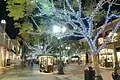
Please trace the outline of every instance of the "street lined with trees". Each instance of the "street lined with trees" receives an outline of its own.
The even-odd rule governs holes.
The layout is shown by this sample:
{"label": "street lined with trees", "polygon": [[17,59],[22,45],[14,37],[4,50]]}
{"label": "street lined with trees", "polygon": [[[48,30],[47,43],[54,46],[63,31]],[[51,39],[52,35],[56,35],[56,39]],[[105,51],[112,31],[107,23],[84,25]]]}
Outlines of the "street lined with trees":
{"label": "street lined with trees", "polygon": [[[116,33],[118,32],[117,36],[115,38],[118,42],[119,40],[120,19],[120,11],[118,8],[120,4],[119,0],[98,0],[100,1],[92,0],[4,0],[6,4],[6,10],[8,13],[9,18],[13,19],[15,28],[20,31],[19,32],[15,39],[21,43],[20,47],[22,51],[22,55],[24,58],[26,54],[31,56],[33,55],[38,56],[42,54],[43,55],[47,55],[52,54],[50,55],[55,55],[59,53],[60,61],[62,60],[61,58],[63,55],[68,56],[75,54],[85,53],[87,57],[86,58],[86,64],[87,62],[89,66],[92,66],[92,64],[94,64],[94,68],[96,72],[96,76],[100,78],[102,78],[100,73],[99,62],[99,54],[101,50],[105,48],[108,43],[110,43]],[[98,43],[98,39],[102,36],[100,35],[105,36],[105,38],[101,45]],[[116,61],[115,62],[115,68],[117,68],[119,64],[117,58],[117,53],[114,53]],[[111,33],[107,34],[105,33],[107,32],[106,27],[109,27],[107,26],[112,26]],[[93,63],[91,64],[89,62],[88,57],[92,55],[93,57]],[[61,70],[63,70],[62,66],[61,68],[60,66]],[[79,38],[76,41],[75,39]],[[67,48],[70,47],[70,49]]]}

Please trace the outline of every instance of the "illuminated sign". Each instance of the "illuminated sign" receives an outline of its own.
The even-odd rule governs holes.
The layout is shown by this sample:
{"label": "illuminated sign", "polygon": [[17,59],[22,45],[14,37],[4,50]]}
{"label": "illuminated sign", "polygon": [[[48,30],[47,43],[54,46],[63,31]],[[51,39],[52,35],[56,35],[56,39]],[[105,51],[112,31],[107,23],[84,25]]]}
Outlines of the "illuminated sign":
{"label": "illuminated sign", "polygon": [[104,41],[104,39],[102,38],[98,38],[98,43],[99,45],[103,43]]}

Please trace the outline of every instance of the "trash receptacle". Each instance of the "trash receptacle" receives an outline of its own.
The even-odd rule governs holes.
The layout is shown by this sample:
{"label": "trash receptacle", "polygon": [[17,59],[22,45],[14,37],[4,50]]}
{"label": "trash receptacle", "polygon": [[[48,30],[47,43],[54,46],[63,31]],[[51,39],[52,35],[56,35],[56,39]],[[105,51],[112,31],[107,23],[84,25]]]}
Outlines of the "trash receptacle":
{"label": "trash receptacle", "polygon": [[84,80],[89,80],[88,71],[88,69],[84,70]]}
{"label": "trash receptacle", "polygon": [[85,70],[84,73],[84,80],[94,80],[95,73],[95,69],[94,71],[92,67],[87,67],[89,68]]}

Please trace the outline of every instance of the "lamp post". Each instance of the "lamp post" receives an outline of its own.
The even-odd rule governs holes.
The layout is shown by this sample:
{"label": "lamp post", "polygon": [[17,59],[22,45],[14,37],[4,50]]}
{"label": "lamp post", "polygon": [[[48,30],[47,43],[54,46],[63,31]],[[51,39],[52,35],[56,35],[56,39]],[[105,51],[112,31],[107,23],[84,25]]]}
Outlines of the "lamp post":
{"label": "lamp post", "polygon": [[43,50],[43,46],[40,46],[40,49]]}
{"label": "lamp post", "polygon": [[6,29],[6,22],[3,18],[3,20],[1,20],[1,25],[4,30]]}
{"label": "lamp post", "polygon": [[[57,37],[58,41],[59,49],[59,53],[60,59],[58,67],[58,74],[64,74],[63,67],[62,57],[61,48],[61,44],[60,46],[61,41],[61,37]],[[67,30],[66,29],[65,27],[60,28],[60,27],[55,25],[54,27],[53,25],[53,30],[54,34],[57,34],[58,32],[58,34],[63,33]],[[58,35],[56,35],[56,36],[57,36]]]}
{"label": "lamp post", "polygon": [[66,47],[64,48],[69,50],[70,48],[71,47]]}
{"label": "lamp post", "polygon": [[58,74],[64,74],[63,67],[62,56],[61,47],[62,47],[60,43],[61,43],[61,41],[60,37],[58,37],[58,41],[59,49],[59,57],[60,59],[58,67]]}
{"label": "lamp post", "polygon": [[[6,21],[5,20],[1,20],[1,25],[3,29],[3,45],[5,45],[5,38],[6,32],[5,34],[6,25]],[[6,50],[4,50],[3,54],[4,52],[4,54],[3,67],[7,66],[6,65]],[[3,71],[4,72],[5,72],[4,68]]]}
{"label": "lamp post", "polygon": [[[70,49],[70,48],[69,46],[65,47],[66,51],[67,49],[67,54],[68,52]],[[68,55],[69,57],[69,54]]]}

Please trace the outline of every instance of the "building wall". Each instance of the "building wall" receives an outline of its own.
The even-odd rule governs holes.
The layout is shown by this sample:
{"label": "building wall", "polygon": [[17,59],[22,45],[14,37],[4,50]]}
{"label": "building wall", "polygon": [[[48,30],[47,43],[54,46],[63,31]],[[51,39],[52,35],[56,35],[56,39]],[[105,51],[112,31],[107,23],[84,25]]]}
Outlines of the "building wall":
{"label": "building wall", "polygon": [[99,54],[100,54],[100,65],[104,67],[106,67],[102,65],[104,64],[105,66],[105,59],[107,59],[107,62],[112,62],[110,63],[114,66],[112,67],[115,67],[115,61],[116,59],[114,54],[117,53],[117,57],[120,65],[120,53],[119,55],[120,52],[115,50],[117,49],[115,48],[119,48],[120,46],[120,42],[116,40],[112,40],[114,39],[112,37],[111,42],[108,43],[105,48],[101,50]]}
{"label": "building wall", "polygon": [[[16,50],[18,53],[19,49],[18,51],[19,47],[18,49],[19,45],[17,41],[15,42],[9,38],[9,37],[6,33],[6,31],[5,33],[3,29],[1,29],[2,31],[0,31],[0,75],[3,71],[3,68],[6,67],[7,61],[7,59],[10,59],[14,60],[12,59],[18,56],[13,52],[11,51],[12,47],[14,47],[18,50]],[[0,27],[1,27],[1,26],[0,25]],[[11,56],[12,56],[12,57],[11,58]]]}
{"label": "building wall", "polygon": [[0,46],[0,75],[2,72],[3,67],[4,69],[4,49],[5,51],[4,47]]}

